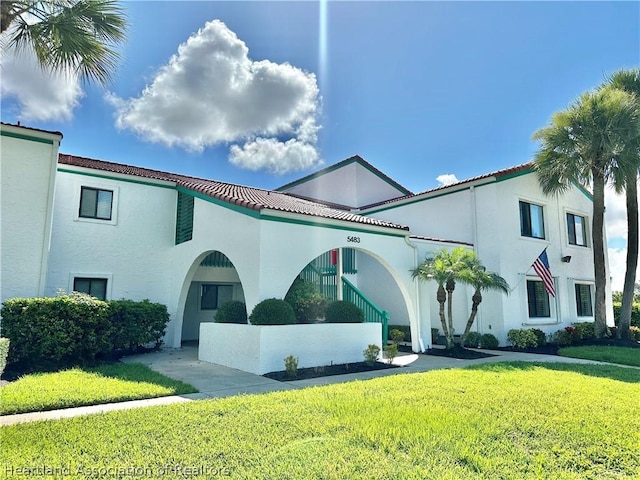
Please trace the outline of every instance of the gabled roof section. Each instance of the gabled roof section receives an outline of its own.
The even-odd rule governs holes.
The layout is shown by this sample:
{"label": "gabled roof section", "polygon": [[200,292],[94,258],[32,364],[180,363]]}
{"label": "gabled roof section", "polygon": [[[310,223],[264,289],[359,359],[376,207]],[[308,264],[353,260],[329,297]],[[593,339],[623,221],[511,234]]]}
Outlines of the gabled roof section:
{"label": "gabled roof section", "polygon": [[64,135],[58,131],[51,131],[29,127],[26,127],[19,124],[13,124],[4,122],[0,122],[2,132],[2,136],[18,138],[44,143],[53,144],[53,141],[61,141]]}
{"label": "gabled roof section", "polygon": [[278,191],[284,191],[330,173],[353,163],[357,163],[372,173],[397,190],[403,195],[412,195],[412,192],[407,189],[366,161],[358,155],[355,155],[351,157],[318,171],[294,181],[280,187],[275,190]]}
{"label": "gabled roof section", "polygon": [[194,177],[144,168],[63,154],[59,154],[59,164],[68,165],[117,174],[128,175],[150,179],[174,182],[176,187],[180,187],[207,197],[233,205],[256,211],[260,211],[265,209],[291,213],[374,226],[404,230],[408,230],[408,227],[355,214],[348,211],[329,207],[320,203],[295,197],[284,193]]}

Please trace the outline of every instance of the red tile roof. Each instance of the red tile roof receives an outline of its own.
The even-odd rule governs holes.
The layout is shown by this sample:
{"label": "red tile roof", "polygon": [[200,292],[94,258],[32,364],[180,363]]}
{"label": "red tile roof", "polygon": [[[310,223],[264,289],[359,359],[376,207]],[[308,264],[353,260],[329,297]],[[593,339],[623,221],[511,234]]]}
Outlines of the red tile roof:
{"label": "red tile roof", "polygon": [[59,154],[59,164],[69,165],[114,173],[172,182],[179,186],[212,198],[231,204],[258,211],[267,209],[344,221],[360,224],[406,230],[410,229],[406,226],[400,225],[355,214],[348,211],[330,207],[320,203],[300,198],[284,193],[222,182],[144,168],[64,154]]}

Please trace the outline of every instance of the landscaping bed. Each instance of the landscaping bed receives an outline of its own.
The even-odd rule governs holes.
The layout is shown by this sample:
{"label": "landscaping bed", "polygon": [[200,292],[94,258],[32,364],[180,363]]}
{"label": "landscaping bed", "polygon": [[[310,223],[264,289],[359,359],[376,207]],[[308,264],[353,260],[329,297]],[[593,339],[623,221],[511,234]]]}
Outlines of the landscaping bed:
{"label": "landscaping bed", "polygon": [[481,351],[468,349],[460,346],[461,345],[455,345],[452,349],[436,348],[429,349],[424,353],[428,355],[446,357],[471,360],[476,359],[492,357],[496,356],[496,355]]}
{"label": "landscaping bed", "polygon": [[328,376],[342,375],[346,374],[389,369],[400,368],[400,366],[376,361],[373,365],[369,365],[364,362],[357,362],[355,363],[329,365],[320,367],[304,368],[298,369],[295,377],[291,377],[287,371],[280,371],[267,373],[262,376],[283,382],[316,378]]}

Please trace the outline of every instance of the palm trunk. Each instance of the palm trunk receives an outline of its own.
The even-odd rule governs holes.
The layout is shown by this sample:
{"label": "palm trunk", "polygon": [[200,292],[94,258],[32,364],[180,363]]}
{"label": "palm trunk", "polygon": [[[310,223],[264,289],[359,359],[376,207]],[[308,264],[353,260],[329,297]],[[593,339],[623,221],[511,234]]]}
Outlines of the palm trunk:
{"label": "palm trunk", "polygon": [[595,299],[594,332],[596,338],[601,338],[605,335],[606,329],[606,287],[607,281],[605,263],[604,240],[604,196],[605,180],[603,174],[595,167],[592,168],[593,182],[593,209],[592,232],[594,266],[595,288]]}
{"label": "palm trunk", "polygon": [[627,216],[628,236],[627,245],[626,268],[620,316],[619,322],[617,328],[617,338],[622,339],[630,339],[630,325],[638,259],[638,247],[639,249],[638,230],[639,226],[638,219],[638,200],[637,179],[635,176],[627,181],[626,186],[626,198]]}
{"label": "palm trunk", "polygon": [[454,331],[452,315],[452,296],[455,289],[455,281],[451,280],[446,282],[447,300],[448,325],[447,342],[447,348],[449,349],[454,346]]}
{"label": "palm trunk", "polygon": [[446,322],[445,311],[446,293],[443,286],[439,284],[437,294],[437,300],[439,304],[439,315],[444,335],[447,340],[447,348],[451,348],[448,345],[448,341],[449,337],[447,324]]}
{"label": "palm trunk", "polygon": [[480,290],[477,288],[472,298],[472,305],[471,312],[469,317],[463,334],[461,340],[461,345],[464,346],[468,335],[475,320],[477,313],[479,304],[482,302],[482,295]]}

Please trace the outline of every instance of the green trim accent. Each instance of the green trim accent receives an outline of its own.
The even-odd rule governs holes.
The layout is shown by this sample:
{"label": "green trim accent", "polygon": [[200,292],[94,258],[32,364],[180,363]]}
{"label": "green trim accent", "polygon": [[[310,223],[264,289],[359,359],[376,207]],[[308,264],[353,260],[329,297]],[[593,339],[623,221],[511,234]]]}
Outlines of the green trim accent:
{"label": "green trim accent", "polygon": [[265,220],[302,225],[313,226],[347,231],[364,233],[396,237],[404,237],[409,234],[408,230],[404,233],[376,232],[360,228],[348,226],[326,224],[326,223],[310,220],[292,219],[280,217],[268,214],[261,214],[258,218]]}
{"label": "green trim accent", "polygon": [[348,159],[344,160],[312,174],[306,176],[298,180],[291,182],[276,189],[276,191],[283,191],[310,181],[347,166],[353,163],[357,163],[382,180],[405,195],[410,195],[413,193],[389,177],[376,170],[363,159],[358,156],[355,156]]}
{"label": "green trim accent", "polygon": [[230,268],[234,268],[234,266],[230,260],[223,253],[218,251],[214,251],[202,260],[200,266],[207,267]]}
{"label": "green trim accent", "polygon": [[[143,185],[170,189],[174,190],[176,187],[173,185],[164,185],[141,180],[125,178],[117,177],[110,175],[81,172],[74,170],[69,169],[62,167],[58,167],[57,171],[65,173],[68,173],[97,178],[107,179],[112,180]],[[121,175],[127,175],[126,173]],[[158,181],[164,181],[163,179]]]}
{"label": "green trim accent", "polygon": [[592,202],[593,202],[593,195],[584,187],[578,183],[573,181],[572,182],[577,189],[582,193]]}
{"label": "green trim accent", "polygon": [[5,136],[25,140],[52,145],[54,144],[54,141],[50,139],[45,139],[29,135],[15,133],[2,130],[0,132],[0,136]]}
{"label": "green trim accent", "polygon": [[535,172],[533,171],[535,170],[531,167],[527,167],[522,170],[515,172],[498,176],[497,178],[496,176],[496,182],[500,182],[515,178]]}
{"label": "green trim accent", "polygon": [[176,216],[176,222],[175,245],[177,245],[192,240],[194,221],[194,197],[178,191],[177,197]]}

